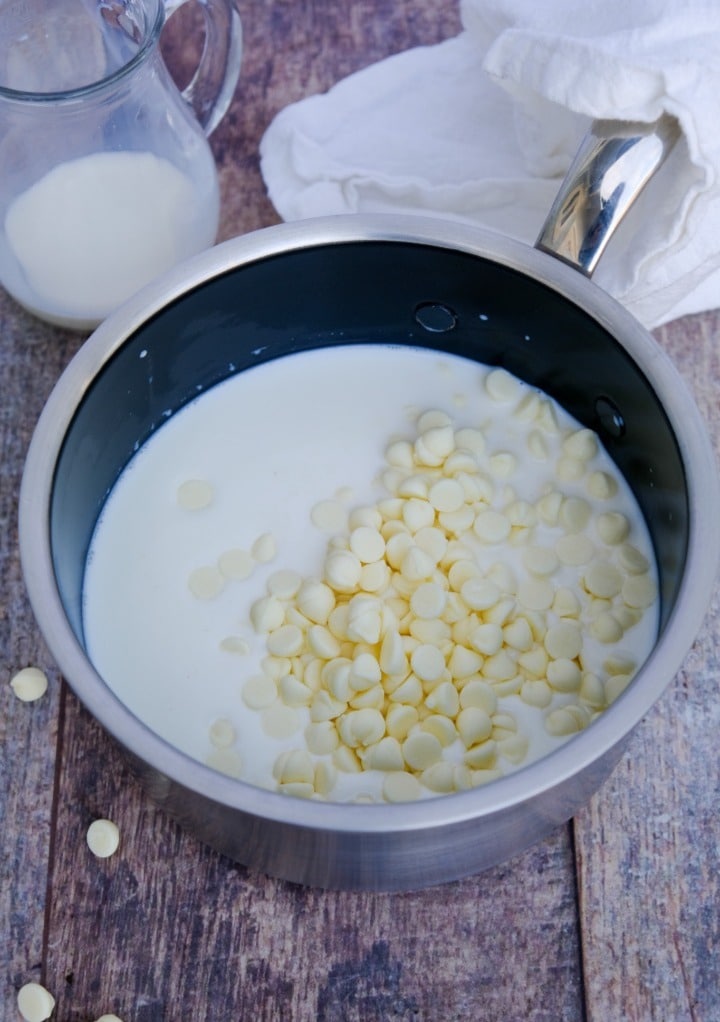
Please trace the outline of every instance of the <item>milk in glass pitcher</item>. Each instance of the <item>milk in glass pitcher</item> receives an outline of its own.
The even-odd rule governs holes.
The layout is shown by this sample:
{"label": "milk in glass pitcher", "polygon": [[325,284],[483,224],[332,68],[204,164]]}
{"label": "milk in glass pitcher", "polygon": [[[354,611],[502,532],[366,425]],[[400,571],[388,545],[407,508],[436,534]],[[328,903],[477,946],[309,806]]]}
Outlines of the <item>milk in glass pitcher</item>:
{"label": "milk in glass pitcher", "polygon": [[0,0],[0,282],[21,305],[50,323],[89,330],[146,283],[181,260],[214,244],[218,228],[219,198],[217,171],[207,139],[227,110],[238,79],[241,56],[241,25],[232,0],[196,0],[204,18],[205,42],[199,65],[186,90],[178,91],[160,55],[159,38],[165,20],[187,0]]}

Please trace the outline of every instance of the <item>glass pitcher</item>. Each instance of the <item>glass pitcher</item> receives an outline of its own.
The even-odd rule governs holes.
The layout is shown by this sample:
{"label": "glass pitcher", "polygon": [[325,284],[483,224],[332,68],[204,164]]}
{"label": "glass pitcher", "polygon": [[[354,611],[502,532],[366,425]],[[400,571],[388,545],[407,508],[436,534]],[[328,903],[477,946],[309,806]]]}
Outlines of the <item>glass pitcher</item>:
{"label": "glass pitcher", "polygon": [[216,166],[207,138],[224,116],[236,88],[241,62],[241,24],[232,0],[197,0],[204,19],[205,43],[197,70],[183,93],[173,82],[160,53],[159,38],[165,20],[187,0],[0,0],[0,282],[23,307],[53,324],[84,330],[93,328],[140,287],[176,263],[215,243],[219,217],[219,193]]}

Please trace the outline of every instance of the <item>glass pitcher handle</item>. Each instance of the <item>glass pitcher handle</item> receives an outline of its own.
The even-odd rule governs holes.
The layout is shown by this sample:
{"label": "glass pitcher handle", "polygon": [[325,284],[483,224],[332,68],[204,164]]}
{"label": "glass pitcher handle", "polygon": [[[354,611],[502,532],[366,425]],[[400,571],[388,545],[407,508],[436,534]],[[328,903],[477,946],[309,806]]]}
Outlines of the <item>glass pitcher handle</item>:
{"label": "glass pitcher handle", "polygon": [[[232,0],[196,0],[204,18],[205,38],[202,52],[197,69],[182,94],[185,100],[191,105],[207,137],[212,133],[224,116],[231,102],[239,76],[242,57],[242,29],[240,17]],[[165,0],[166,19],[170,17],[183,5],[194,0]]]}

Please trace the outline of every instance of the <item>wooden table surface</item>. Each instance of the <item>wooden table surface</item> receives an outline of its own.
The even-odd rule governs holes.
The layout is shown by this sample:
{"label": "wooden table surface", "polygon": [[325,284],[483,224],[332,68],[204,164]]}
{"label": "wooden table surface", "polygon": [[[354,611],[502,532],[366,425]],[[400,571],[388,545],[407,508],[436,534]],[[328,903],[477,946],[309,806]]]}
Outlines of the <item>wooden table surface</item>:
{"label": "wooden table surface", "polygon": [[[58,1000],[53,1019],[88,1022],[111,1010],[127,1022],[322,1020],[609,1022],[715,1022],[720,1019],[720,679],[716,642],[719,609],[717,597],[680,673],[634,735],[624,758],[604,787],[572,822],[529,851],[479,876],[418,893],[383,895],[309,890],[258,875],[201,846],[147,800],[115,747],[68,690],[43,644],[25,597],[17,549],[17,493],[29,438],[46,396],[84,337],[38,323],[0,292],[0,554],[2,681],[0,688],[0,951],[3,963],[0,1020],[17,1019],[16,992],[28,979],[43,982]],[[211,139],[222,179],[222,239],[278,221],[259,174],[257,143],[276,111],[393,52],[453,35],[460,27],[456,0],[240,0],[246,43],[241,82],[228,116]],[[696,396],[717,448],[720,443],[720,313],[710,313],[674,322],[655,333]],[[97,815],[116,820],[123,836],[120,853],[99,861],[85,849],[85,829]],[[29,663],[48,671],[49,693],[34,705],[16,701],[6,681]],[[187,29],[175,27],[167,42],[169,58]]]}

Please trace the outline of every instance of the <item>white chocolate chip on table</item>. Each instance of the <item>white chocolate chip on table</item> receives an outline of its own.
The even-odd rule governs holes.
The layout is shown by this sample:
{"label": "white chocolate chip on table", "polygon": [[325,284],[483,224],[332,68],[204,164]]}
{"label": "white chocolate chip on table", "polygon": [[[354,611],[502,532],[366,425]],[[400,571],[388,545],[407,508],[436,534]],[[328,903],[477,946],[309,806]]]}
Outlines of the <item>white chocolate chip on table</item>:
{"label": "white chocolate chip on table", "polygon": [[48,678],[41,669],[34,667],[26,667],[17,672],[10,681],[10,686],[18,699],[24,702],[32,702],[41,698],[48,689]]}
{"label": "white chocolate chip on table", "polygon": [[86,836],[88,846],[93,854],[99,858],[108,858],[118,849],[120,840],[119,829],[115,823],[107,819],[101,818],[93,821],[88,828]]}
{"label": "white chocolate chip on table", "polygon": [[29,982],[19,990],[17,998],[18,1009],[22,1017],[27,1022],[44,1022],[51,1017],[55,1004],[55,1000],[48,990],[40,984],[35,982]]}

